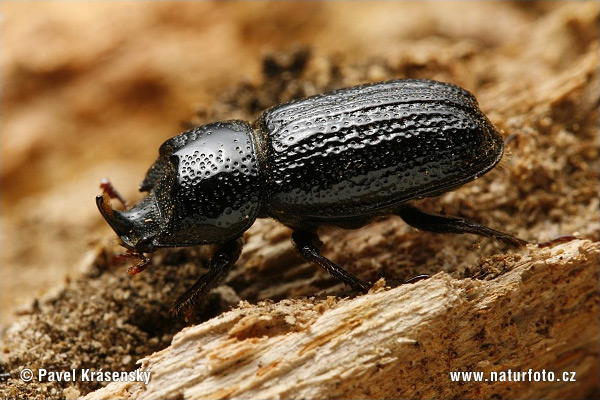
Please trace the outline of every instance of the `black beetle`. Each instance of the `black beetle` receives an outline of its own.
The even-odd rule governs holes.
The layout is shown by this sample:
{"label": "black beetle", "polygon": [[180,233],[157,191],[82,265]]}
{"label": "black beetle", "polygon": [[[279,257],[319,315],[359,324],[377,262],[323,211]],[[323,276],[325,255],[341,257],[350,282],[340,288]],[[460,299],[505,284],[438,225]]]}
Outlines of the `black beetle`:
{"label": "black beetle", "polygon": [[[350,229],[361,227],[377,216],[395,214],[412,226],[422,230],[441,233],[470,233],[499,239],[512,245],[523,245],[527,242],[507,234],[459,218],[426,213],[406,203],[412,200],[439,195],[456,188],[486,173],[498,163],[503,153],[503,138],[481,111],[474,96],[458,86],[429,80],[394,80],[342,89],[275,106],[265,111],[253,125],[244,121],[234,120],[196,127],[164,142],[159,150],[159,158],[150,168],[140,188],[147,196],[133,207],[129,207],[107,181],[102,184],[103,194],[96,197],[97,207],[128,250],[128,256],[140,258],[141,262],[128,270],[132,274],[142,271],[150,262],[144,254],[154,252],[157,248],[216,244],[220,246],[210,261],[209,271],[177,300],[173,310],[177,314],[217,284],[236,262],[242,249],[241,236],[257,218],[271,217],[293,229],[292,241],[304,258],[323,267],[333,276],[359,291],[367,292],[369,285],[321,255],[316,230],[321,224]],[[118,198],[127,206],[125,211],[112,210],[109,198]]]}

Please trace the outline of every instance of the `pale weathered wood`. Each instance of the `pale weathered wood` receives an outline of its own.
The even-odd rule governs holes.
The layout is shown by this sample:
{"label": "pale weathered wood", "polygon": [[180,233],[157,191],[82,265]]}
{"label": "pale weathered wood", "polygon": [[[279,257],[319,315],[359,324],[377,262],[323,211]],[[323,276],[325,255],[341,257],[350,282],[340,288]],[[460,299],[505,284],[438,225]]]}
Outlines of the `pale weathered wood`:
{"label": "pale weathered wood", "polygon": [[[269,399],[284,398],[485,398],[493,396],[516,398],[562,398],[585,397],[598,381],[598,280],[599,244],[580,239],[552,248],[530,247],[523,256],[495,257],[493,266],[504,273],[492,280],[457,280],[442,272],[427,280],[390,289],[379,286],[368,294],[350,299],[292,300],[254,305],[243,303],[238,308],[200,325],[188,328],[176,335],[171,346],[144,359],[141,367],[150,369],[152,377],[148,387],[138,383],[113,383],[84,397],[88,399],[229,398]],[[518,382],[454,383],[449,378],[450,371],[526,371],[552,371],[561,379],[564,371],[575,371],[576,382]]]}

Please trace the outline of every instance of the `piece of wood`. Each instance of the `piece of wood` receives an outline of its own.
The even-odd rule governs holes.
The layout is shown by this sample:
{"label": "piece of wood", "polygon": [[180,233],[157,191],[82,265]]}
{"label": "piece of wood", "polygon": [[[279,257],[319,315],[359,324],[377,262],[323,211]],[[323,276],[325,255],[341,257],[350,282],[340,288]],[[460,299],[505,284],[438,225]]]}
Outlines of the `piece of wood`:
{"label": "piece of wood", "polygon": [[[176,335],[171,346],[142,360],[142,369],[151,371],[151,383],[114,383],[87,395],[85,399],[230,398],[266,399],[289,398],[504,398],[580,398],[589,395],[589,388],[598,386],[599,293],[598,289],[600,244],[582,240],[576,240],[551,248],[530,247],[523,255],[496,256],[488,267],[496,269],[500,275],[490,280],[454,279],[444,272],[426,280],[389,289],[383,288],[381,280],[369,294],[349,299],[292,300],[254,305],[243,303],[237,308],[205,323],[185,329]],[[552,373],[561,382],[453,382],[450,374],[455,371],[480,372],[489,380],[491,372],[526,371]],[[572,372],[576,381],[563,381],[563,372]]]}

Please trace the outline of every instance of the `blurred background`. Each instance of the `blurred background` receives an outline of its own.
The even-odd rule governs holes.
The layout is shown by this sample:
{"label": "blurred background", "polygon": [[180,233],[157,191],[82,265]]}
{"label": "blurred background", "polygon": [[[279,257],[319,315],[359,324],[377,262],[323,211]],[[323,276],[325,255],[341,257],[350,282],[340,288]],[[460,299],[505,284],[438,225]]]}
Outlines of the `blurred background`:
{"label": "blurred background", "polygon": [[[137,188],[162,141],[182,131],[189,122],[204,123],[212,119],[254,118],[260,109],[241,113],[212,107],[225,94],[230,100],[241,86],[262,84],[268,64],[263,60],[270,54],[308,47],[314,55],[312,68],[318,70],[323,57],[337,60],[336,65],[367,63],[370,59],[385,59],[390,68],[398,68],[398,77],[423,77],[452,81],[476,92],[485,110],[490,112],[488,100],[506,84],[528,88],[537,84],[542,76],[560,74],[592,46],[597,50],[598,5],[594,2],[361,2],[132,2],[4,1],[0,3],[2,51],[0,60],[1,94],[1,247],[2,323],[10,320],[16,307],[48,293],[67,279],[77,276],[112,232],[100,217],[94,202],[100,180],[107,176],[128,199],[138,199]],[[341,87],[379,79],[380,71],[374,67],[355,79],[345,74]],[[450,69],[438,67],[449,58],[457,60]]]}

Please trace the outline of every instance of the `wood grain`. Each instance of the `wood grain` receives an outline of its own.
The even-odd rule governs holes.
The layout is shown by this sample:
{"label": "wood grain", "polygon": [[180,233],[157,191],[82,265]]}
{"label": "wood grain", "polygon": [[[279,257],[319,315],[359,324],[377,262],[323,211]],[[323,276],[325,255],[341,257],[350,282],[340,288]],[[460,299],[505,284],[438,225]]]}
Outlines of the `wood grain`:
{"label": "wood grain", "polygon": [[[584,397],[592,382],[598,380],[598,319],[598,267],[600,244],[576,240],[551,248],[530,247],[525,255],[509,258],[497,257],[494,261],[502,274],[491,280],[454,279],[444,272],[427,280],[390,289],[384,288],[381,281],[366,295],[346,299],[292,300],[254,305],[243,303],[237,308],[205,323],[185,329],[175,336],[171,346],[142,360],[142,368],[151,370],[150,384],[113,383],[88,395],[85,399],[226,398],[270,399],[283,398],[486,398],[494,396],[520,398],[565,398]],[[488,378],[491,371],[527,371],[553,371],[559,379],[564,371],[574,371],[577,382],[452,382],[449,373],[453,371],[483,371]]]}

